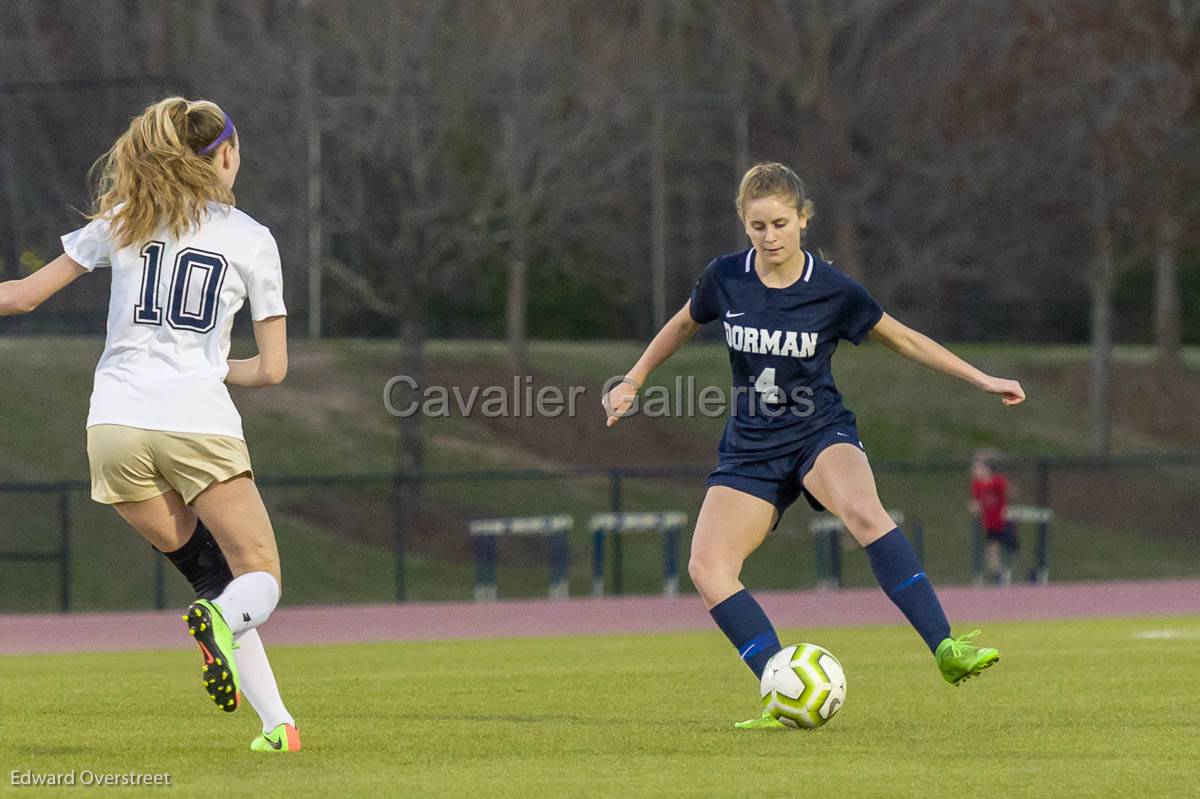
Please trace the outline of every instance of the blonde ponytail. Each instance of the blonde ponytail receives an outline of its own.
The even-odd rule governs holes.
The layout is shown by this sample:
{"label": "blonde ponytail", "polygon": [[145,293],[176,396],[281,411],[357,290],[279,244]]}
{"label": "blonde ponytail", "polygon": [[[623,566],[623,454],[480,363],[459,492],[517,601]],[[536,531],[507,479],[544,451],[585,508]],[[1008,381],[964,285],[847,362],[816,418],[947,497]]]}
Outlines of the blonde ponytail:
{"label": "blonde ponytail", "polygon": [[209,201],[234,205],[234,195],[222,182],[213,160],[214,154],[197,154],[222,136],[227,119],[220,107],[209,101],[189,101],[180,97],[171,97],[147,107],[92,168],[92,173],[99,172],[92,219],[111,214],[113,222],[113,237],[119,248],[147,242],[158,230],[165,228],[175,238],[200,223]]}

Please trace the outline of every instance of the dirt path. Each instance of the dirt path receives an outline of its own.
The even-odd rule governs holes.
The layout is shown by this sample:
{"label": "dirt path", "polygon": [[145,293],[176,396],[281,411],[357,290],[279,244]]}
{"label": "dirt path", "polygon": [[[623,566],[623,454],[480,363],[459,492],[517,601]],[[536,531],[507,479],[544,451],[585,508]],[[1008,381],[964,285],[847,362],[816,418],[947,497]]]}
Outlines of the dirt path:
{"label": "dirt path", "polygon": [[[562,601],[532,600],[491,603],[436,603],[280,608],[262,633],[271,644],[343,643],[701,630],[712,630],[712,622],[697,597],[628,597]],[[946,588],[939,591],[949,616],[966,623],[1007,620],[1200,614],[1200,581],[1154,581],[1140,582],[1082,583],[1004,588]],[[132,650],[190,646],[177,611],[58,614],[0,615],[0,654]],[[881,593],[870,588],[838,591],[764,592],[756,594],[779,628],[795,628],[902,623],[900,614]]]}

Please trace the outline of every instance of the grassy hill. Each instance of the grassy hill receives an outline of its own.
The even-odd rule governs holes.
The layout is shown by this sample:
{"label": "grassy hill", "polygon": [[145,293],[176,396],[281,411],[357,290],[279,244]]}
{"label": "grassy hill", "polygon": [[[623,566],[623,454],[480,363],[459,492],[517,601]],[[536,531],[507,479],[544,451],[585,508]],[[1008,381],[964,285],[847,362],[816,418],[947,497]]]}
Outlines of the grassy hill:
{"label": "grassy hill", "polygon": [[[980,445],[1019,455],[1083,454],[1087,448],[1087,350],[1079,347],[969,346],[955,349],[986,370],[1019,378],[1030,398],[1012,410],[956,381],[928,372],[877,346],[845,347],[834,360],[838,383],[856,414],[871,459],[965,459]],[[534,343],[532,387],[582,385],[577,414],[552,418],[438,418],[425,420],[428,467],[434,470],[689,466],[692,476],[628,479],[620,485],[623,509],[683,510],[694,518],[724,418],[631,418],[606,431],[598,405],[603,379],[623,372],[641,350],[638,343]],[[384,409],[383,387],[400,359],[391,341],[294,342],[291,373],[282,387],[236,393],[259,476],[384,473],[394,464],[396,422]],[[1192,509],[1200,469],[1173,468],[1053,472],[1051,500],[1056,513],[1051,566],[1055,578],[1190,574],[1200,569]],[[389,600],[393,590],[391,485],[382,481],[350,487],[266,488],[285,558],[285,594],[289,602]],[[91,373],[102,342],[88,338],[0,338],[0,481],[85,479],[83,436]],[[467,598],[472,578],[466,523],[481,516],[572,511],[578,519],[609,507],[612,486],[604,476],[515,481],[426,482],[419,501],[405,504],[410,598]],[[1165,375],[1154,369],[1144,348],[1122,348],[1116,354],[1114,443],[1119,453],[1200,450],[1200,424],[1189,404],[1200,384],[1200,351],[1189,351],[1185,372]],[[153,555],[109,510],[93,504],[81,492],[74,497],[73,564],[80,607],[139,607],[153,594]],[[957,470],[909,474],[880,470],[879,483],[884,503],[924,522],[928,570],[945,583],[969,578],[965,475]],[[812,584],[812,544],[804,534],[811,512],[799,503],[749,565],[746,580],[753,585],[780,587]],[[497,342],[432,342],[425,385],[512,386]],[[51,548],[58,537],[57,496],[0,494],[0,550]],[[51,607],[58,588],[54,564],[0,564],[0,609]],[[723,346],[697,342],[684,349],[653,380],[660,386],[727,386],[729,371]],[[540,542],[502,542],[501,594],[511,596],[544,591],[545,561]],[[626,541],[627,589],[652,592],[658,586],[661,549],[657,541]],[[580,531],[573,541],[572,591],[586,592],[590,547]],[[848,582],[870,581],[864,558],[847,554]],[[1020,501],[1032,500],[1032,473],[1013,473]],[[181,601],[184,587],[170,575],[170,598]]]}

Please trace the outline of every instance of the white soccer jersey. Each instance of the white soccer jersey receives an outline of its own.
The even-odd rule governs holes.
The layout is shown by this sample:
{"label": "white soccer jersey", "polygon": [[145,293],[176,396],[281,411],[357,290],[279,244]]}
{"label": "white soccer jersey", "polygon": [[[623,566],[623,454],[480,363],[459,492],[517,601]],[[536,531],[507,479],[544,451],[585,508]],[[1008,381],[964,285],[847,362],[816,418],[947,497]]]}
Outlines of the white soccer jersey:
{"label": "white soccer jersey", "polygon": [[282,295],[281,265],[277,245],[269,230],[236,208],[210,202],[205,221],[176,240],[162,231],[149,241],[118,250],[110,235],[109,221],[103,218],[61,238],[66,254],[88,270],[111,266],[112,280],[105,348],[96,369],[87,425],[112,424],[172,432],[212,434],[243,438],[241,419],[224,384],[233,318],[248,297],[254,321],[287,314]]}

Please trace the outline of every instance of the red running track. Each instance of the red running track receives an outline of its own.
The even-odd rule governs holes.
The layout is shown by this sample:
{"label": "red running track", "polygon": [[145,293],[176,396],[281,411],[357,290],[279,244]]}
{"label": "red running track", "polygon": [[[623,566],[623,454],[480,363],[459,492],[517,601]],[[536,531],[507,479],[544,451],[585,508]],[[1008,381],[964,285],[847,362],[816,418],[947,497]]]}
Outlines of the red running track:
{"label": "red running track", "polygon": [[[511,637],[702,630],[712,629],[712,623],[697,596],[672,599],[657,597],[618,597],[562,601],[525,600],[490,603],[421,603],[279,608],[271,619],[266,631],[271,645]],[[1000,588],[958,587],[938,590],[950,619],[968,623],[1010,620],[1200,614],[1200,581],[1169,581],[1078,583]],[[0,615],[0,654],[102,651],[169,648],[191,645],[176,611]],[[778,628],[793,628],[902,623],[902,617],[881,592],[872,588],[835,591],[755,592]]]}

